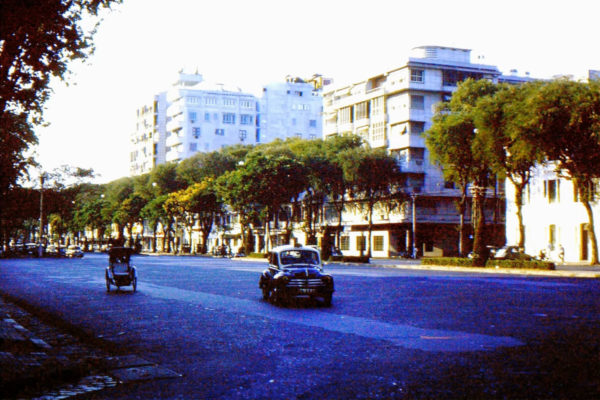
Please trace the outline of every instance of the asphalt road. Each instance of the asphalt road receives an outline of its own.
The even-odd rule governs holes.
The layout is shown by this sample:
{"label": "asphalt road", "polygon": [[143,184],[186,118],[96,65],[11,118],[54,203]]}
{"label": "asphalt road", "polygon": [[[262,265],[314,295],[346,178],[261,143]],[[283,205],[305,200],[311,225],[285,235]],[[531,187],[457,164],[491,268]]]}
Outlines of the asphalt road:
{"label": "asphalt road", "polygon": [[265,262],[193,257],[139,256],[133,259],[139,274],[138,293],[127,290],[106,292],[104,277],[107,255],[89,254],[80,260],[32,259],[0,260],[0,290],[45,310],[95,336],[115,344],[131,353],[178,373],[182,377],[125,384],[88,395],[95,398],[217,398],[230,399],[403,398],[600,398],[600,281],[591,279],[566,279],[410,270],[332,264],[326,268],[334,276],[336,287],[331,308],[305,301],[282,307],[263,302],[258,285],[259,274],[266,266]]}

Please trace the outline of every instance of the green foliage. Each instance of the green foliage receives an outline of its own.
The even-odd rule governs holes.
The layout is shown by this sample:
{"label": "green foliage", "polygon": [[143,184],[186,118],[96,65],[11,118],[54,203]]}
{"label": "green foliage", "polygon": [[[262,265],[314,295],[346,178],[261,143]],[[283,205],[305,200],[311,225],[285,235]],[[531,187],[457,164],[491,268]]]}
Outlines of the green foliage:
{"label": "green foliage", "polygon": [[34,132],[35,126],[43,123],[42,113],[43,107],[51,92],[49,85],[51,78],[65,79],[68,64],[73,60],[86,58],[93,50],[92,38],[95,28],[85,29],[84,17],[96,16],[100,10],[122,0],[90,0],[84,1],[54,0],[25,1],[21,0],[3,0],[0,6],[0,172],[0,209],[7,207],[3,202],[9,189],[24,175],[27,167],[35,164],[34,159],[25,154],[29,148],[38,142]]}
{"label": "green foliage", "polygon": [[[500,260],[488,259],[485,265],[486,268],[504,268],[527,269],[550,270],[555,270],[555,264],[551,262],[532,260]],[[473,267],[473,260],[469,258],[459,257],[426,257],[421,260],[422,265],[453,266]]]}

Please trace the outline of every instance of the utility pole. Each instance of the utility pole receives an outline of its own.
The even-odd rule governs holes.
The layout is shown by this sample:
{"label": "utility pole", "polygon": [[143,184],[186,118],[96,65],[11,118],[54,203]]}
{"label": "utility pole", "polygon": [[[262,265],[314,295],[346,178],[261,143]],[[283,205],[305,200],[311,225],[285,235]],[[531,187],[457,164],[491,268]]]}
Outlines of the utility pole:
{"label": "utility pole", "polygon": [[43,218],[43,194],[45,174],[42,172],[40,175],[40,207],[39,230],[39,236],[38,241],[39,239],[38,248],[38,256],[41,258],[43,255],[43,247],[42,240],[44,231]]}
{"label": "utility pole", "polygon": [[416,244],[416,201],[417,195],[414,191],[411,195],[412,201],[412,255],[415,260],[416,259],[418,254]]}

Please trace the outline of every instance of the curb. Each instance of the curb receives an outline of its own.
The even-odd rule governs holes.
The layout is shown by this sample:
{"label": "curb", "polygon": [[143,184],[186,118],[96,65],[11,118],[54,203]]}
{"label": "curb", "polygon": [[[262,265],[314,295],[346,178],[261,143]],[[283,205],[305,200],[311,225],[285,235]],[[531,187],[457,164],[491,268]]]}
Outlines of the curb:
{"label": "curb", "polygon": [[600,278],[600,272],[590,271],[572,271],[550,270],[521,269],[513,268],[493,268],[446,266],[440,265],[417,265],[381,264],[373,263],[371,264],[364,264],[373,266],[402,269],[424,270],[441,271],[467,272],[472,273],[504,274],[509,275],[525,275],[534,276],[557,277],[586,278],[595,279]]}

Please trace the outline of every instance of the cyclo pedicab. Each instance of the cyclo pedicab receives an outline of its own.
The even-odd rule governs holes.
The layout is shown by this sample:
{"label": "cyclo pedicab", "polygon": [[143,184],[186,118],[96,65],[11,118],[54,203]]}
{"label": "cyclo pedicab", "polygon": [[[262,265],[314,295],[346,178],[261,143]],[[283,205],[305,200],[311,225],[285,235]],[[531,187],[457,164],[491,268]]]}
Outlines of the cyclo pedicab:
{"label": "cyclo pedicab", "polygon": [[107,292],[110,292],[111,285],[116,286],[118,291],[123,286],[132,286],[133,292],[137,291],[137,270],[135,266],[130,265],[130,256],[134,253],[134,249],[126,247],[113,247],[108,251],[109,259],[109,264],[106,268],[105,275]]}

